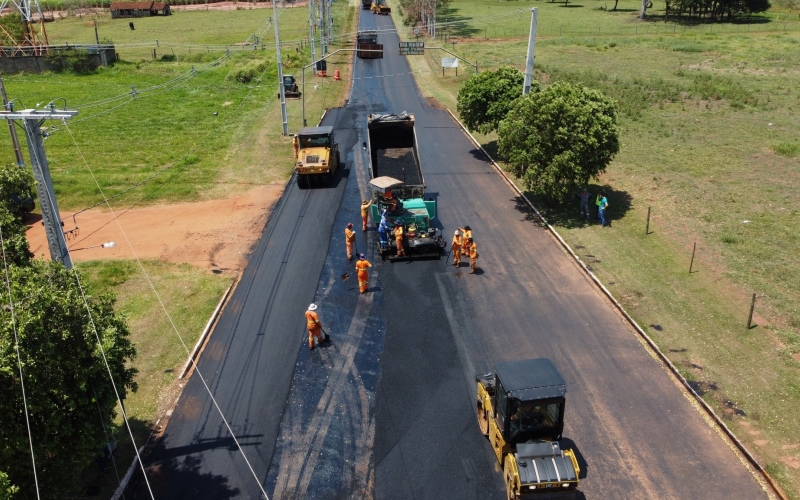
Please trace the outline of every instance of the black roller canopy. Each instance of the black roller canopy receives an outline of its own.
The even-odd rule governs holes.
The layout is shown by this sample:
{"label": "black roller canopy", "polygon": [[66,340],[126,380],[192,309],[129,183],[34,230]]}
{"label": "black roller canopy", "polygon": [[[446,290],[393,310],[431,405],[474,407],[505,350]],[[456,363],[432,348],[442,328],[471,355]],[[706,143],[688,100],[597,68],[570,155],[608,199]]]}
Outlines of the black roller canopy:
{"label": "black roller canopy", "polygon": [[550,360],[546,358],[538,358],[526,360],[498,363],[496,367],[496,372],[505,389],[509,392],[509,396],[525,401],[558,397],[564,397],[566,393],[566,383]]}

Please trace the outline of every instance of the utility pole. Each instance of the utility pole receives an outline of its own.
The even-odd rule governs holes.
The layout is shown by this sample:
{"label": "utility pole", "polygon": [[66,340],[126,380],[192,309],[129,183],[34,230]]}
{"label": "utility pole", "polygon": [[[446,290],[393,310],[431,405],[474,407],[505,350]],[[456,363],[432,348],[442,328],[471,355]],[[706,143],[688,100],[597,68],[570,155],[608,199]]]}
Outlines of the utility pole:
{"label": "utility pole", "polygon": [[286,136],[289,134],[288,129],[288,122],[283,74],[282,60],[279,33],[278,20],[276,4],[276,0],[272,0],[276,47],[276,53],[278,69],[279,83],[279,92],[281,104],[283,127],[283,135]]}
{"label": "utility pole", "polygon": [[319,19],[318,26],[320,34],[320,43],[323,55],[328,53],[327,49],[325,23],[325,0],[320,0],[319,5]]}
{"label": "utility pole", "polygon": [[315,38],[315,24],[314,13],[313,0],[308,0],[309,12],[310,38],[311,50],[312,62],[316,64]]}
{"label": "utility pole", "polygon": [[538,8],[535,7],[531,9],[532,14],[527,55],[526,66],[523,89],[523,95],[527,95],[531,89],[533,72],[534,58],[535,42],[538,13]]}
{"label": "utility pole", "polygon": [[333,30],[332,7],[332,1],[334,0],[327,0],[328,4],[328,36],[329,44],[332,44],[333,38]]}
{"label": "utility pole", "polygon": [[[24,159],[21,150],[18,137],[16,131],[14,120],[7,120],[13,147],[18,167],[24,167]],[[5,111],[9,111],[9,104],[2,76],[0,76],[0,91]]]}
{"label": "utility pole", "polygon": [[42,110],[30,109],[17,112],[11,111],[0,113],[0,117],[4,118],[12,122],[17,119],[22,120],[25,130],[34,177],[36,181],[40,207],[52,260],[62,262],[67,269],[71,269],[72,265],[62,227],[60,215],[55,196],[44,147],[41,125],[45,120],[58,119],[63,120],[74,116],[79,112],[72,110],[56,110],[51,102],[49,109]]}

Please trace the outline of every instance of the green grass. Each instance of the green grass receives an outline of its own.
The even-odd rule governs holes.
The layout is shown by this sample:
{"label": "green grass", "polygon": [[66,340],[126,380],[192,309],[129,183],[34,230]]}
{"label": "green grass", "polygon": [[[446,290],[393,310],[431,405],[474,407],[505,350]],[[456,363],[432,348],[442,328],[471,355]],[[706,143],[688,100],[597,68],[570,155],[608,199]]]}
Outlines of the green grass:
{"label": "green grass", "polygon": [[[285,181],[292,172],[293,162],[290,138],[282,136],[281,114],[277,94],[277,70],[274,50],[238,50],[218,67],[202,71],[177,86],[138,94],[135,100],[118,107],[124,100],[80,110],[78,116],[68,122],[69,130],[57,121],[44,124],[57,129],[45,143],[60,209],[66,211],[79,210],[103,200],[84,162],[84,157],[107,197],[117,195],[171,165],[172,169],[114,201],[114,207],[123,209],[138,203],[178,202],[223,197],[251,186]],[[158,60],[127,59],[124,47],[120,51],[123,61],[85,77],[68,74],[13,75],[4,77],[10,99],[20,99],[17,108],[41,106],[57,98],[59,106],[76,107],[130,92],[133,85],[138,92],[162,84],[218,58],[226,53],[199,51],[185,46],[198,38],[219,44],[244,40],[271,16],[271,9],[260,9],[249,12],[182,12],[171,17],[137,19],[136,33],[162,29],[165,23],[177,22],[181,29],[170,27],[159,43],[181,44],[175,61],[163,61],[160,55],[171,55],[172,49],[157,49]],[[314,125],[324,108],[339,105],[344,97],[345,82],[317,79],[307,70],[306,117]],[[94,34],[90,23],[70,20],[47,24],[51,40],[90,41]],[[307,9],[285,9],[280,16],[283,37],[296,41],[307,32]],[[307,47],[299,53],[287,42],[283,55],[285,74],[295,74],[300,81],[300,67],[311,59]],[[290,132],[301,127],[301,100],[287,101]],[[354,9],[339,4],[334,10],[335,17],[352,26]],[[267,69],[248,84],[238,82],[236,76],[246,69]],[[328,64],[342,69],[346,79],[347,53],[332,57]],[[109,26],[123,25],[127,30],[127,21],[106,19],[100,26],[120,37]],[[0,161],[13,161],[13,153],[9,147],[0,152]],[[267,49],[274,46],[272,29],[262,38]]]}
{"label": "green grass", "polygon": [[[83,109],[67,126],[54,121],[45,145],[60,208],[67,213],[98,203],[103,199],[83,158],[107,196],[119,195],[141,181],[146,183],[111,201],[115,210],[146,204],[223,198],[266,183],[286,183],[294,164],[290,137],[283,137],[272,26],[262,39],[267,49],[236,51],[218,67],[203,71],[179,85],[159,92],[141,92],[135,100],[117,108],[119,102]],[[155,60],[149,47],[144,50],[120,46],[121,62],[86,76],[56,73],[3,75],[10,99],[19,99],[16,109],[36,107],[62,97],[70,108],[129,92],[133,84],[138,91],[162,84],[224,55],[224,45],[245,40],[273,14],[270,8],[250,11],[182,12],[167,18],[136,18],[136,31],[127,29],[128,20],[111,20],[108,15],[98,17],[100,37],[127,44],[159,39]],[[118,299],[116,309],[126,316],[139,355],[133,364],[138,370],[138,393],[130,394],[125,402],[137,445],[144,444],[156,423],[175,400],[181,388],[177,375],[188,357],[136,263],[125,261],[99,261],[77,264],[95,292],[113,291]],[[144,265],[190,351],[231,279],[188,266],[151,261]],[[340,68],[343,82],[317,78],[307,71],[306,114],[309,125],[315,125],[325,108],[339,106],[345,97],[349,53],[329,58],[329,69]],[[311,59],[307,47],[298,52],[290,42],[307,36],[307,9],[285,9],[280,16],[285,74],[295,74],[300,81],[299,68]],[[87,17],[46,24],[51,42],[91,43],[94,37],[92,21]],[[120,476],[125,474],[134,453],[120,419],[112,425],[120,447],[116,458]],[[84,470],[85,484],[100,486],[102,498],[109,498],[117,483],[114,472],[100,477],[93,463]],[[339,33],[352,33],[356,9],[340,2],[333,5]],[[290,134],[301,127],[301,100],[286,101]],[[2,148],[0,161],[14,161],[11,148]],[[249,83],[240,83],[236,77],[244,73],[255,76]],[[345,37],[331,48],[353,45]],[[150,181],[146,178],[169,167],[163,174]],[[205,49],[196,46],[205,43],[219,45]]]}
{"label": "green grass", "polygon": [[[534,200],[551,222],[686,376],[705,389],[703,395],[774,475],[791,498],[800,498],[800,471],[785,464],[798,457],[798,448],[782,448],[800,443],[796,416],[800,411],[800,310],[797,303],[800,296],[800,178],[797,160],[800,123],[800,22],[783,12],[770,11],[752,23],[682,25],[633,21],[640,2],[620,1],[621,13],[598,10],[603,2],[592,1],[573,9],[539,2],[539,36],[536,46],[536,78],[545,83],[563,79],[599,89],[618,101],[622,149],[603,176],[591,187],[609,189],[611,230],[580,223],[577,205],[547,207],[543,200]],[[520,37],[481,44],[468,29],[480,26],[487,10],[497,16],[522,4],[463,0],[452,5],[453,15],[463,19],[466,38],[458,38],[455,52],[485,69],[510,64],[523,70],[528,39]],[[455,111],[455,95],[468,74],[441,76],[440,51],[428,50],[425,56],[409,57],[422,89]],[[751,293],[757,293],[755,329],[746,330]],[[496,152],[496,135],[476,136],[489,151]],[[698,243],[693,274],[688,273],[693,243]],[[496,29],[511,31],[518,25],[507,19]],[[649,236],[644,234],[648,206],[652,211]],[[736,415],[732,408],[740,409],[746,416]],[[518,23],[530,22],[528,13]]]}
{"label": "green grass", "polygon": [[[174,402],[180,388],[178,376],[188,356],[145,277],[136,263],[129,261],[97,261],[78,264],[83,277],[95,293],[110,291],[117,296],[116,310],[126,317],[138,355],[132,364],[139,372],[136,378],[138,391],[127,396],[125,406],[137,445],[142,446],[149,437],[155,423]],[[191,351],[216,305],[231,282],[231,278],[212,274],[191,266],[148,261],[144,266],[187,348]],[[119,416],[111,427],[119,445],[116,462],[122,476],[130,464],[134,453],[126,430]],[[89,467],[85,473],[87,483],[100,485],[106,499],[117,486],[115,473],[99,476],[94,467]]]}

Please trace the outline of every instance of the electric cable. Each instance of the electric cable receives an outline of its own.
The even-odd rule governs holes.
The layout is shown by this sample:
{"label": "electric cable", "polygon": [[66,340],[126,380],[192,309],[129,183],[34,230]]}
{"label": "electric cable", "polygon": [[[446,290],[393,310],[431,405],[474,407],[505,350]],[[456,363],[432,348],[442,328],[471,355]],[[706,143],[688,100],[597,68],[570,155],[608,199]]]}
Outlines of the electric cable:
{"label": "electric cable", "polygon": [[2,232],[2,228],[0,226],[0,247],[2,247],[2,251],[5,274],[5,283],[9,298],[9,302],[12,328],[14,335],[15,348],[18,365],[27,429],[29,440],[30,449],[37,499],[41,499],[39,488],[31,428],[30,423],[26,392],[24,382],[18,335],[17,330],[13,297],[10,285],[10,277],[6,257],[4,239]]}
{"label": "electric cable", "polygon": [[[187,354],[196,372],[221,418],[253,476],[265,500],[270,500],[235,434],[200,370],[196,361],[191,356],[188,348],[152,281],[121,224],[118,217],[110,203],[81,150],[65,119],[63,124],[70,136],[86,168],[104,199],[105,203],[111,212],[114,220],[133,254],[140,269],[159,303],[179,341]],[[236,110],[242,107],[252,92],[252,88],[242,100]],[[262,76],[267,71],[265,67]],[[201,147],[203,143],[195,147]]]}
{"label": "electric cable", "polygon": [[[116,449],[116,440],[113,434],[113,432],[108,429],[105,423],[96,393],[94,387],[92,386],[95,401],[101,423],[107,443],[104,449],[108,449],[117,480],[118,484],[121,485],[122,483],[114,456],[115,450],[108,448],[110,442],[114,442]],[[123,494],[123,500],[125,500],[124,493]],[[111,439],[109,441],[109,435]]]}
{"label": "electric cable", "polygon": [[[88,315],[92,329],[94,333],[105,365],[108,373],[111,384],[120,407],[121,413],[129,434],[136,456],[141,468],[143,475],[151,500],[155,500],[139,451],[136,445],[132,430],[120,395],[113,377],[111,369],[106,356],[105,349],[101,340],[95,324],[91,309],[86,298],[85,292],[76,268],[73,266],[72,270]],[[31,152],[37,164],[39,164],[39,160],[34,147]],[[49,199],[50,206],[55,206],[54,200]],[[30,132],[26,120],[25,127],[27,132]],[[71,259],[71,255],[67,247],[67,256]],[[49,190],[45,189],[49,198],[50,196]],[[55,229],[60,230],[60,227]]]}

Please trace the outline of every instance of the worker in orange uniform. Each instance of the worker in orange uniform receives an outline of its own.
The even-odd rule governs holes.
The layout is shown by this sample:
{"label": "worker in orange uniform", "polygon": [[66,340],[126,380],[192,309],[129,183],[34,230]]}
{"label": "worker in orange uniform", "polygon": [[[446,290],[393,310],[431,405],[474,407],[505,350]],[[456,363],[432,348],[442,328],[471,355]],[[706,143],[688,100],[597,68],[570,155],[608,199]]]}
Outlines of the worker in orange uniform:
{"label": "worker in orange uniform", "polygon": [[367,231],[368,213],[368,209],[372,204],[372,200],[363,200],[361,206],[362,227],[362,231]]}
{"label": "worker in orange uniform", "polygon": [[403,239],[404,231],[402,223],[399,219],[398,221],[394,222],[396,226],[394,230],[394,234],[396,239],[397,256],[406,256],[403,246]]}
{"label": "worker in orange uniform", "polygon": [[461,250],[463,241],[461,235],[457,229],[454,233],[453,239],[451,247],[451,251],[454,257],[454,266],[459,267],[461,260]]}
{"label": "worker in orange uniform", "polygon": [[299,138],[297,134],[296,133],[293,137],[293,142],[294,154],[295,158],[298,158],[299,152]]}
{"label": "worker in orange uniform", "polygon": [[467,238],[467,245],[469,253],[470,261],[470,265],[471,269],[470,274],[473,274],[480,270],[477,264],[477,260],[479,256],[477,249],[477,245],[472,238]]}
{"label": "worker in orange uniform", "polygon": [[355,243],[355,233],[352,229],[354,224],[348,223],[345,230],[346,244],[346,248],[347,256],[348,260],[352,260],[353,256],[353,247]]}
{"label": "worker in orange uniform", "polygon": [[368,290],[369,282],[369,277],[367,269],[373,266],[366,260],[366,257],[363,253],[359,255],[359,259],[355,266],[357,271],[360,293],[363,294]]}
{"label": "worker in orange uniform", "polygon": [[462,249],[461,254],[465,256],[469,256],[469,249],[466,243],[468,240],[472,238],[472,231],[469,225],[467,225],[463,228],[458,228],[462,233],[464,243],[461,248]]}
{"label": "worker in orange uniform", "polygon": [[317,313],[316,314],[317,305],[313,303],[309,305],[309,307],[305,314],[309,336],[309,349],[313,350],[315,346],[315,336],[319,344],[320,343],[329,340],[330,338],[326,333],[323,338],[322,326]]}

